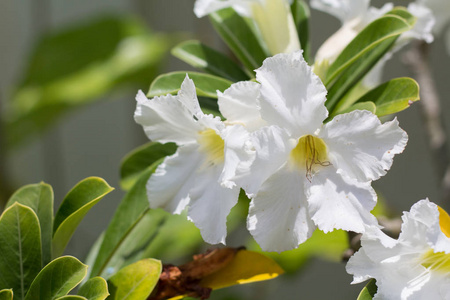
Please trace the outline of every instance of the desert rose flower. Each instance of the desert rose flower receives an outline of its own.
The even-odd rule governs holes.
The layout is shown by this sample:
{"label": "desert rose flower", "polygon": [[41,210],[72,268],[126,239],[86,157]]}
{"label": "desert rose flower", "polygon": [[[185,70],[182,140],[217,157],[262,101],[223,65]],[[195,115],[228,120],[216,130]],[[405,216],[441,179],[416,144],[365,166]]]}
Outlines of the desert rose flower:
{"label": "desert rose flower", "polygon": [[135,121],[142,125],[147,136],[153,141],[164,143],[173,142],[177,144],[178,148],[175,154],[166,158],[150,178],[147,184],[147,193],[151,208],[162,208],[174,214],[179,214],[187,208],[187,216],[200,230],[205,241],[212,244],[225,243],[226,231],[226,218],[232,208],[237,202],[239,190],[233,182],[226,179],[234,174],[234,168],[239,159],[239,153],[227,146],[228,143],[241,147],[246,138],[246,131],[242,130],[242,126],[227,126],[217,117],[203,113],[200,108],[193,81],[186,77],[177,96],[167,95],[149,100],[141,91],[136,95],[137,105],[135,113]]}
{"label": "desert rose flower", "polygon": [[248,220],[248,228],[263,250],[279,252],[295,248],[307,239],[317,227],[326,232],[339,229],[363,232],[366,224],[377,224],[376,218],[370,213],[376,203],[376,196],[370,182],[385,174],[392,164],[394,155],[403,151],[407,141],[407,135],[398,125],[397,119],[383,124],[369,111],[355,111],[337,116],[330,122],[323,124],[329,113],[324,105],[327,92],[323,84],[303,59],[299,51],[291,54],[280,54],[265,60],[262,67],[256,70],[256,78],[259,83],[237,83],[219,95],[219,104],[222,112],[229,122],[242,125],[250,132],[254,156],[251,163],[244,163],[239,166],[233,179],[252,198]]}
{"label": "desert rose flower", "polygon": [[371,227],[364,233],[361,240],[362,247],[349,261],[347,265],[347,272],[354,275],[353,283],[358,283],[375,277],[378,290],[373,299],[399,299],[403,300],[426,299],[440,300],[450,299],[450,218],[446,212],[433,203],[427,200],[422,200],[412,206],[410,212],[404,212],[402,218],[403,222],[399,239],[393,239],[382,232],[379,228]]}

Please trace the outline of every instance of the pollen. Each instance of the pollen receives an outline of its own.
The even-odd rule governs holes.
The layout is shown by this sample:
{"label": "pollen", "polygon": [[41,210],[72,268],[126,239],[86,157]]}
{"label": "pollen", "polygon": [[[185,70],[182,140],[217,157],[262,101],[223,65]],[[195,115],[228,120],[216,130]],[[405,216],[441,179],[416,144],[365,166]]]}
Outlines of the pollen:
{"label": "pollen", "polygon": [[311,181],[313,173],[318,167],[323,166],[328,166],[332,164],[328,160],[327,148],[323,140],[319,138],[315,137],[311,135],[305,135],[299,139],[297,146],[291,151],[290,155],[290,159],[291,165],[301,170],[305,170],[307,179]]}
{"label": "pollen", "polygon": [[448,255],[444,252],[439,252],[435,253],[432,249],[425,253],[425,254],[422,258],[421,264],[429,270],[436,272],[447,274],[450,273],[450,252]]}
{"label": "pollen", "polygon": [[200,145],[200,150],[206,154],[208,158],[208,163],[213,164],[218,164],[223,163],[224,159],[224,146],[225,144],[223,139],[212,129],[210,129],[203,131],[199,132],[198,142]]}

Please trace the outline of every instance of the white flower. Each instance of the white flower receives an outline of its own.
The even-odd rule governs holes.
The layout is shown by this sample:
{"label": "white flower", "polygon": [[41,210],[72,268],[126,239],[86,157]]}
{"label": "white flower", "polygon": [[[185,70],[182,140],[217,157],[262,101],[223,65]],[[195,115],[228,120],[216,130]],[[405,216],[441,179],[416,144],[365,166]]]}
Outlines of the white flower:
{"label": "white flower", "polygon": [[[332,64],[348,44],[370,23],[388,12],[394,8],[393,3],[387,3],[379,9],[374,7],[370,7],[370,0],[312,0],[310,5],[314,8],[328,13],[338,18],[342,23],[342,27],[321,45],[316,54],[315,61],[315,68],[320,69]],[[391,58],[393,53],[397,51],[403,46],[413,39],[423,40],[430,44],[433,40],[433,36],[431,32],[435,22],[434,18],[431,11],[423,5],[413,3],[408,6],[408,11],[418,19],[411,30],[402,34],[396,43],[394,49],[387,53],[364,78],[363,85],[368,88],[373,88],[381,83],[382,72],[386,61]]]}
{"label": "white flower", "polygon": [[[370,212],[376,204],[376,195],[369,182],[385,174],[392,164],[393,156],[403,151],[407,141],[407,135],[398,125],[397,120],[381,124],[375,115],[367,111],[355,111],[337,116],[328,123],[322,124],[329,114],[325,106],[326,89],[304,60],[300,51],[290,54],[280,54],[265,60],[262,67],[255,72],[258,83],[241,83],[233,85],[218,97],[220,108],[229,121],[242,124],[251,132],[252,144],[255,153],[251,164],[247,162],[240,165],[233,180],[245,190],[248,196],[252,198],[248,220],[248,228],[262,249],[279,252],[295,248],[309,237],[317,226],[327,233],[335,228],[359,232],[364,232],[364,224],[377,224],[376,218]],[[232,103],[244,102],[233,111]]]}
{"label": "white flower", "polygon": [[289,53],[300,49],[300,45],[294,20],[289,6],[293,0],[196,0],[194,10],[197,17],[202,17],[218,10],[228,7],[232,7],[241,15],[252,18],[255,22],[267,47],[271,54],[284,53]]}
{"label": "white flower", "polygon": [[447,28],[445,35],[446,40],[447,50],[450,54],[450,31],[448,27],[450,23],[450,1],[436,0],[416,0],[416,3],[423,5],[429,8],[433,13],[435,17],[436,21],[433,31],[436,35],[440,35],[444,33],[444,29]]}
{"label": "white flower", "polygon": [[233,151],[227,144],[238,144],[237,148],[242,148],[241,143],[245,142],[247,132],[240,126],[226,126],[219,118],[204,114],[201,110],[197,98],[194,83],[186,76],[180,91],[176,96],[168,95],[148,100],[141,91],[136,95],[137,107],[135,113],[135,121],[143,126],[145,132],[151,140],[163,143],[172,142],[178,144],[178,149],[174,155],[167,157],[158,167],[147,183],[147,193],[151,208],[162,208],[175,214],[179,214],[188,207],[188,217],[200,230],[205,241],[213,244],[225,242],[226,230],[226,218],[232,207],[237,203],[239,188],[226,178],[234,175],[235,164],[241,159],[238,152]]}
{"label": "white flower", "polygon": [[404,300],[425,299],[442,300],[450,298],[450,219],[446,212],[427,200],[422,200],[413,205],[410,212],[404,212],[402,218],[403,222],[402,229],[398,240],[393,239],[384,234],[379,228],[374,227],[368,228],[361,238],[362,247],[349,261],[347,265],[347,272],[354,275],[353,283],[359,283],[371,278],[375,278],[378,289],[377,293],[373,299],[399,299]]}

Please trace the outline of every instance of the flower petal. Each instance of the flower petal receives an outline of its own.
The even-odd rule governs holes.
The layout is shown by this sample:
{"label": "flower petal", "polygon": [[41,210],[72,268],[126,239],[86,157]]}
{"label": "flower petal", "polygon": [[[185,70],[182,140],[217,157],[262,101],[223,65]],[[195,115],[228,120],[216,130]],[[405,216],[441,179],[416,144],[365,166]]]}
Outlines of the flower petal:
{"label": "flower petal", "polygon": [[202,154],[198,149],[198,144],[191,144],[179,147],[174,155],[166,157],[162,164],[159,165],[155,172],[150,178],[146,185],[148,198],[152,209],[158,208],[162,208],[174,214],[180,214],[185,208],[189,202],[189,191],[192,187],[193,189],[195,174],[200,164],[204,158]]}
{"label": "flower petal", "polygon": [[188,213],[188,219],[192,221],[200,231],[202,236],[205,241],[211,244],[215,244],[220,243],[225,244],[225,239],[227,232],[226,225],[227,217],[233,206],[237,203],[240,189],[237,186],[231,189],[222,187],[218,181],[222,171],[222,167],[217,166],[203,168],[195,174],[195,184],[189,192],[190,198]]}
{"label": "flower petal", "polygon": [[328,112],[324,104],[326,99],[326,95],[327,91],[317,75],[314,74],[303,58],[301,50],[290,54],[279,54],[265,60],[262,67],[256,70],[256,78],[261,84],[261,94],[260,101],[262,118],[270,124],[277,125],[288,130],[292,137],[299,138],[306,134],[312,134],[321,126],[323,121],[327,116]]}
{"label": "flower petal", "polygon": [[322,167],[314,176],[311,183],[306,182],[306,191],[309,207],[309,212],[312,219],[319,229],[326,233],[338,229],[357,232],[361,233],[365,231],[365,225],[377,225],[377,219],[369,212],[376,206],[376,194],[369,183],[361,183],[337,174],[336,169],[332,166]]}
{"label": "flower petal", "polygon": [[296,248],[310,237],[316,228],[311,219],[308,213],[307,204],[304,192],[303,181],[306,180],[305,175],[290,169],[286,165],[265,182],[256,196],[252,201],[250,205],[248,220],[247,225],[249,230],[262,249],[266,251],[275,251],[280,252]]}
{"label": "flower petal", "polygon": [[260,87],[260,84],[248,81],[242,81],[234,84],[222,93],[218,91],[218,103],[220,111],[227,120],[227,122],[241,124],[245,126],[248,130],[253,131],[267,125],[261,117],[258,99]]}
{"label": "flower petal", "polygon": [[265,181],[281,167],[288,159],[290,152],[295,146],[290,141],[288,134],[282,129],[276,126],[268,126],[256,131],[251,134],[251,145],[255,154],[253,163],[250,165],[243,165],[236,173],[234,180],[237,184],[243,188],[249,197],[253,197],[257,193],[264,181]]}
{"label": "flower petal", "polygon": [[356,18],[364,18],[365,15],[369,7],[370,0],[311,0],[310,4],[312,8],[325,12],[334,16],[339,19],[343,23],[352,20]]}
{"label": "flower petal", "polygon": [[385,174],[392,164],[394,155],[402,152],[407,142],[407,134],[399,127],[396,118],[392,121],[382,124],[376,116],[370,112],[366,111],[354,111],[349,113],[336,116],[333,120],[326,124],[319,134],[319,137],[323,139],[328,148],[330,160],[340,173],[363,182],[377,179]]}
{"label": "flower petal", "polygon": [[198,18],[200,18],[221,9],[233,6],[237,9],[240,14],[246,16],[251,16],[251,10],[248,3],[256,0],[196,0],[194,7],[194,12]]}
{"label": "flower petal", "polygon": [[179,97],[170,95],[155,98],[150,100],[144,95],[142,91],[139,91],[136,97],[137,105],[134,116],[135,120],[138,124],[142,125],[146,134],[151,140],[163,143],[174,142],[179,145],[196,141],[198,131],[202,129],[196,122],[193,116],[183,104],[179,101]]}

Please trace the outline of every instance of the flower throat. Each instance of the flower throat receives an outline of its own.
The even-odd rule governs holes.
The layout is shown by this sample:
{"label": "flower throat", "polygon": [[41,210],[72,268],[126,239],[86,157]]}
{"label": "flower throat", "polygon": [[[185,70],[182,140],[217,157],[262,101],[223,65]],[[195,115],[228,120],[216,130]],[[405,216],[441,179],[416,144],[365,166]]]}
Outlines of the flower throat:
{"label": "flower throat", "polygon": [[322,139],[315,137],[311,135],[305,135],[299,139],[297,146],[291,151],[290,156],[291,161],[293,165],[302,170],[306,168],[306,178],[310,181],[312,180],[313,170],[314,165],[323,166],[328,166],[332,164],[328,161],[327,148],[325,144]]}

